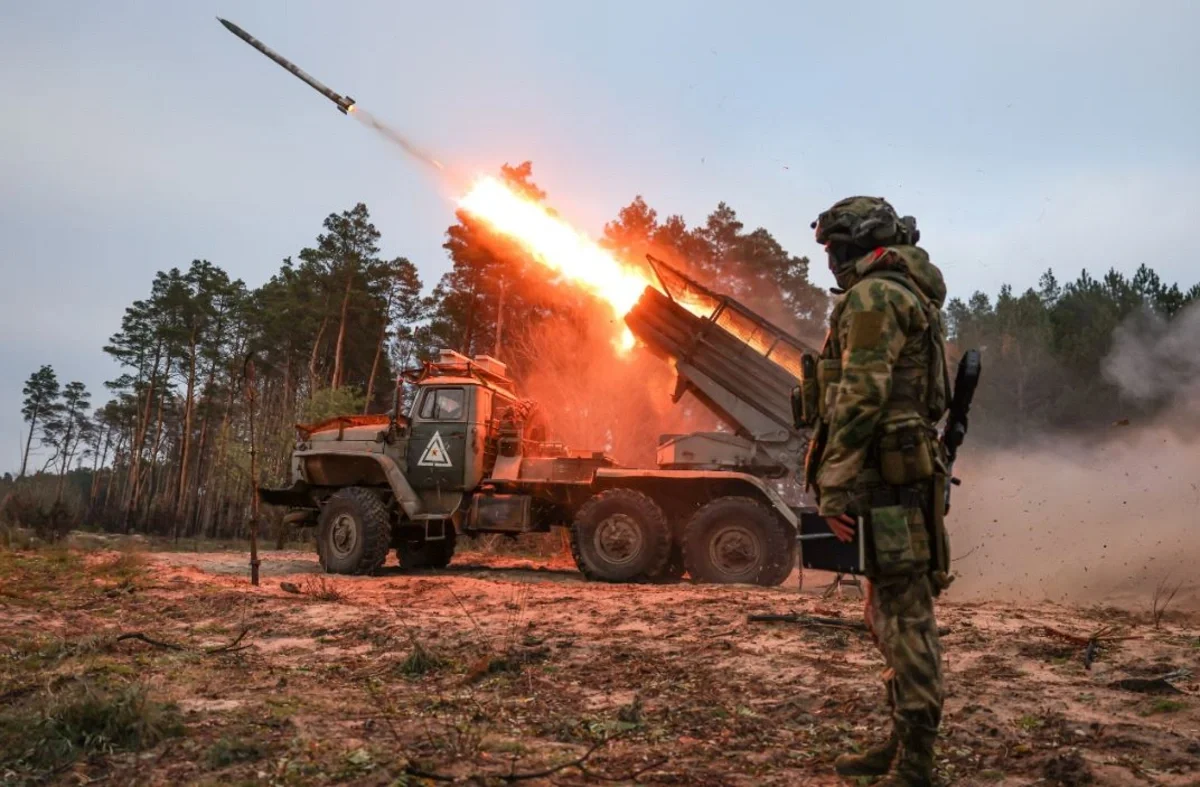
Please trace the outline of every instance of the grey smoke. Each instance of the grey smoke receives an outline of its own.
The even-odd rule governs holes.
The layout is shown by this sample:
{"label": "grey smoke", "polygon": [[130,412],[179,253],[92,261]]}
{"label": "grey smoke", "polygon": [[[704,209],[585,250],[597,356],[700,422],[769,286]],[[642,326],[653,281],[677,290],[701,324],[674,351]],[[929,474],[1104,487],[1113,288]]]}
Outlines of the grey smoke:
{"label": "grey smoke", "polygon": [[1193,303],[1169,321],[1147,309],[1129,316],[1114,333],[1112,350],[1101,366],[1105,379],[1117,386],[1124,395],[1141,404],[1165,404],[1178,403],[1185,397],[1194,397],[1200,390],[1200,303]]}
{"label": "grey smoke", "polygon": [[445,169],[441,162],[383,121],[377,118],[356,104],[350,114],[361,122],[378,132],[386,139],[399,147],[404,151],[423,163],[440,171]]}

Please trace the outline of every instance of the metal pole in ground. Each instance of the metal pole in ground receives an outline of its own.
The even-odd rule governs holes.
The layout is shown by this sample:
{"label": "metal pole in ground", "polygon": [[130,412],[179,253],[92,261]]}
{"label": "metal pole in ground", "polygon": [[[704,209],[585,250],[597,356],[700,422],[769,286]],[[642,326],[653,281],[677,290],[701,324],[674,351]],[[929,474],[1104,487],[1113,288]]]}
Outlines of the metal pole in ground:
{"label": "metal pole in ground", "polygon": [[257,547],[259,502],[257,491],[258,474],[255,429],[255,410],[256,390],[255,369],[252,356],[247,355],[244,365],[245,392],[248,408],[250,447],[250,482],[251,499],[250,503],[251,513],[249,527],[251,583],[254,587],[259,585],[259,568],[260,564]]}

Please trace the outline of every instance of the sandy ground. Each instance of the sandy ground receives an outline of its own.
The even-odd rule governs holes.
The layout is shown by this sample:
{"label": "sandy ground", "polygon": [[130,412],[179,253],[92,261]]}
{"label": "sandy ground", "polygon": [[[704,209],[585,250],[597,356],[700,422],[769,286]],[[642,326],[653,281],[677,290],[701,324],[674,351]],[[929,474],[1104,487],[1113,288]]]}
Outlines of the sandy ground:
{"label": "sandy ground", "polygon": [[[150,553],[136,579],[115,584],[99,575],[67,593],[14,587],[19,571],[0,580],[0,637],[13,654],[39,643],[107,637],[89,660],[42,660],[35,671],[4,669],[0,695],[13,701],[95,663],[133,676],[181,709],[186,732],[145,752],[94,756],[52,777],[63,783],[280,783],[424,784],[448,778],[475,783],[584,784],[607,780],[678,785],[842,785],[830,769],[836,754],[882,735],[880,660],[866,637],[850,630],[747,622],[748,613],[793,611],[859,620],[862,602],[851,588],[841,598],[821,599],[817,586],[798,591],[796,575],[783,588],[586,584],[568,563],[460,553],[448,570],[407,575],[392,565],[377,577],[324,577],[310,553],[266,551],[259,588],[248,585],[245,553]],[[1169,611],[1156,629],[1147,609],[954,601],[952,589],[938,611],[944,626],[948,696],[939,755],[939,777],[950,784],[1200,784],[1200,611]],[[1172,680],[1180,694],[1148,694],[1115,687],[1118,680],[1181,671],[1191,674]],[[1082,648],[1045,628],[1085,638],[1102,629],[1130,638],[1102,643],[1089,670]],[[112,638],[132,631],[187,650]],[[583,767],[532,775],[578,758],[595,748]],[[223,757],[231,741],[246,742],[241,756]],[[88,554],[87,565],[101,565],[116,553]],[[245,632],[236,650],[210,653]],[[297,584],[302,593],[285,592],[280,583]],[[808,575],[806,586],[828,581]]]}

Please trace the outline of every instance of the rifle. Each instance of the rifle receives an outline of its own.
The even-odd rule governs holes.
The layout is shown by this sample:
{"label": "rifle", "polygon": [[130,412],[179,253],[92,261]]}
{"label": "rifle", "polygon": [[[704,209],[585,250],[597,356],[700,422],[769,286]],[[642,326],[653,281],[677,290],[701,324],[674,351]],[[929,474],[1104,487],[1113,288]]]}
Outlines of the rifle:
{"label": "rifle", "polygon": [[949,513],[951,488],[961,484],[961,480],[953,476],[953,466],[956,460],[958,450],[964,440],[968,430],[968,414],[982,371],[981,356],[978,350],[972,349],[965,352],[958,365],[952,398],[948,410],[949,414],[941,439],[946,455],[946,467],[950,482],[945,488],[945,512]]}

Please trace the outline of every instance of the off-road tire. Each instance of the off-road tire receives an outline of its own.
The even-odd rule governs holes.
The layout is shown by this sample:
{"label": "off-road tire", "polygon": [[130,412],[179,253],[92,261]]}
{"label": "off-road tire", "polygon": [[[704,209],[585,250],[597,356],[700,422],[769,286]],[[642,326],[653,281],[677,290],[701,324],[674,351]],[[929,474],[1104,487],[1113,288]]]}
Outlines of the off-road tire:
{"label": "off-road tire", "polygon": [[771,586],[780,584],[790,573],[795,560],[795,540],[790,528],[777,514],[764,504],[751,498],[730,496],[716,499],[701,507],[688,522],[683,537],[684,563],[693,581],[718,584],[746,583]]}
{"label": "off-road tire", "polygon": [[323,505],[319,519],[318,536],[318,554],[321,565],[327,573],[344,574],[372,574],[384,564],[391,540],[391,519],[387,508],[375,493],[364,487],[347,487],[333,494]]}
{"label": "off-road tire", "polygon": [[451,562],[456,546],[456,534],[454,528],[447,524],[445,540],[407,539],[398,544],[396,550],[400,567],[407,570],[428,568],[439,569],[446,568]]}
{"label": "off-road tire", "polygon": [[784,531],[789,546],[788,551],[782,558],[773,562],[773,567],[761,576],[758,584],[765,586],[777,586],[783,583],[797,566],[799,549],[794,533],[790,532],[790,528],[785,526]]}
{"label": "off-road tire", "polygon": [[[578,568],[588,580],[615,582],[630,582],[650,579],[661,575],[670,557],[672,541],[670,528],[662,510],[650,497],[636,490],[621,488],[601,491],[578,509],[570,530],[571,551]],[[633,552],[622,560],[616,558],[623,537],[633,537]]]}

